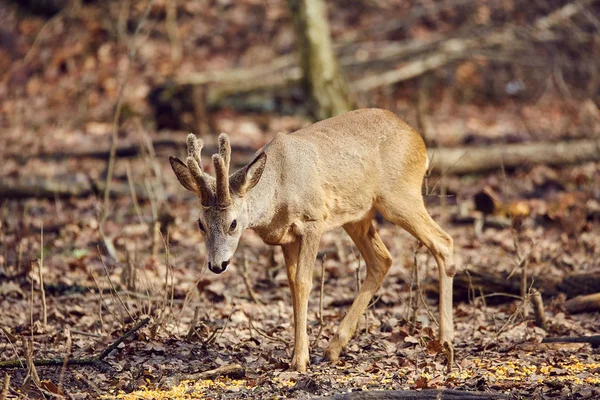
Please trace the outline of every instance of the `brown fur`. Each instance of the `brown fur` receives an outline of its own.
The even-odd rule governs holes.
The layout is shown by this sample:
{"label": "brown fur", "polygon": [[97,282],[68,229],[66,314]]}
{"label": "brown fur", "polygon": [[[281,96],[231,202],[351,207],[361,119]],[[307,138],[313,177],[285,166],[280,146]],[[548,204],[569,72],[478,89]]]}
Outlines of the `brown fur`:
{"label": "brown fur", "polygon": [[[306,325],[308,299],[312,284],[312,274],[321,235],[326,231],[342,226],[354,241],[366,262],[367,274],[361,289],[324,353],[329,360],[337,360],[341,351],[353,335],[359,320],[392,264],[391,256],[372,225],[373,214],[378,211],[389,221],[405,229],[429,248],[438,263],[440,282],[440,338],[448,349],[451,362],[453,333],[452,312],[453,241],[431,218],[425,208],[421,194],[421,184],[428,163],[424,144],[420,135],[392,113],[377,109],[361,109],[319,122],[291,134],[279,134],[259,152],[254,161],[229,178],[230,204],[226,206],[217,198],[215,207],[203,207],[202,223],[207,229],[206,237],[209,266],[218,273],[223,272],[237,246],[242,231],[247,228],[254,229],[266,243],[282,246],[293,302],[295,334],[295,343],[292,368],[305,372],[309,359],[308,338]],[[184,187],[189,189],[193,176],[177,159],[171,159],[173,170]],[[193,189],[200,198],[220,197],[219,192],[201,193],[209,185],[196,185]],[[220,144],[229,144],[228,140],[220,139]],[[226,158],[221,147],[221,162]],[[237,227],[230,229],[235,218]]]}

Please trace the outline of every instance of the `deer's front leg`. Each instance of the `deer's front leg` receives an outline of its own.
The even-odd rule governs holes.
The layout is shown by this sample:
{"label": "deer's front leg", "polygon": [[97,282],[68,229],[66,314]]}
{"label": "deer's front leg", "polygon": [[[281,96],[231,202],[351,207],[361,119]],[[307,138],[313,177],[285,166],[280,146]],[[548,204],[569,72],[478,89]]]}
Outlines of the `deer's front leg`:
{"label": "deer's front leg", "polygon": [[318,250],[320,235],[320,231],[316,229],[307,230],[299,239],[299,244],[298,261],[293,286],[292,293],[294,297],[293,306],[294,306],[295,336],[294,354],[292,359],[291,368],[301,372],[305,372],[309,361],[309,343],[307,331],[307,320],[308,302],[312,284],[313,270]]}
{"label": "deer's front leg", "polygon": [[[295,242],[287,244],[281,246],[283,252],[287,274],[288,282],[290,289],[293,308],[294,326],[295,328],[298,324],[297,319],[297,314],[296,299],[295,295],[296,291],[296,276],[298,263],[299,251],[299,242]],[[293,357],[295,360],[296,347],[294,347],[294,353]]]}

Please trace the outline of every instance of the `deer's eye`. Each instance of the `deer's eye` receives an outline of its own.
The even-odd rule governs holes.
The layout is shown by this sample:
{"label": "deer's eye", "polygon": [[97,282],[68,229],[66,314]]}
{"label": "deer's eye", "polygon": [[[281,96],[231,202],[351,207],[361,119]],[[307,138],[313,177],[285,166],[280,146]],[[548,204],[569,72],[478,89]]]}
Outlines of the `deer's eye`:
{"label": "deer's eye", "polygon": [[199,229],[203,232],[205,232],[205,230],[204,226],[201,221],[200,219],[197,220]]}
{"label": "deer's eye", "polygon": [[234,219],[231,224],[230,227],[230,231],[234,231],[236,229],[237,225],[237,221]]}

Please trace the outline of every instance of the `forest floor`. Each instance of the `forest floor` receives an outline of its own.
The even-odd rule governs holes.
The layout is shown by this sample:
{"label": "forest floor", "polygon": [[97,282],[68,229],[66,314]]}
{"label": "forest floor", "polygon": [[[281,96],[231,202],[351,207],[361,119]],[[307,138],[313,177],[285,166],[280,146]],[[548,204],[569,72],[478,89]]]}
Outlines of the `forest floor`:
{"label": "forest floor", "polygon": [[[0,366],[8,360],[22,360],[23,366],[0,369],[0,381],[9,382],[0,398],[41,397],[150,399],[157,398],[309,398],[361,390],[445,388],[504,394],[512,398],[600,398],[600,350],[587,343],[541,343],[546,336],[590,336],[600,332],[598,313],[568,313],[564,302],[577,293],[561,291],[559,283],[569,276],[600,271],[600,162],[553,168],[541,165],[462,176],[427,177],[424,191],[431,216],[453,237],[459,267],[455,288],[455,364],[448,374],[443,350],[437,341],[437,268],[432,256],[406,232],[378,218],[375,226],[395,259],[387,277],[337,364],[319,362],[323,350],[353,299],[366,269],[349,237],[340,228],[323,236],[308,313],[312,361],[305,375],[288,370],[293,348],[292,304],[280,249],[266,247],[252,231],[245,232],[230,269],[219,276],[207,271],[202,234],[197,227],[198,201],[180,186],[170,170],[167,155],[184,154],[185,148],[152,148],[163,138],[185,138],[185,128],[156,128],[148,96],[157,80],[172,74],[260,64],[293,50],[293,33],[286,15],[285,2],[269,2],[268,11],[258,2],[247,0],[229,6],[217,1],[206,11],[195,1],[180,1],[179,20],[185,54],[178,69],[171,64],[171,44],[164,26],[165,2],[159,2],[150,15],[126,89],[118,143],[142,148],[138,156],[117,158],[115,170],[115,195],[107,205],[101,195],[40,198],[0,198]],[[0,48],[1,96],[0,183],[58,181],[67,186],[105,180],[107,157],[75,155],[76,150],[107,150],[111,141],[112,119],[127,61],[127,39],[143,11],[145,2],[134,2],[123,22],[119,2],[86,2],[78,14],[23,18],[6,5],[0,5],[1,32],[13,45]],[[504,143],[597,137],[600,132],[600,113],[594,100],[564,97],[548,78],[528,99],[508,98],[490,103],[480,92],[469,102],[463,90],[449,87],[443,71],[426,111],[430,147],[468,144],[491,146]],[[309,123],[305,116],[246,113],[224,107],[210,112],[215,132],[229,132],[233,145],[258,149],[280,131],[290,132]],[[333,1],[332,28],[334,39],[406,14],[392,2],[372,2],[366,11]],[[405,83],[360,100],[365,105],[388,108],[416,126],[416,85]],[[67,357],[74,361],[97,356],[146,316],[151,319],[97,363],[28,367],[26,361]],[[546,330],[536,326],[532,308],[520,298],[522,258],[527,258],[527,297],[537,289],[542,293],[547,321]],[[369,40],[396,40],[452,30],[457,24],[417,20],[408,33]],[[495,192],[505,208],[485,223],[475,205],[476,194]],[[195,373],[240,364],[233,374],[202,379]],[[459,86],[482,79],[466,61],[457,68],[468,76]],[[322,266],[324,273],[322,325],[319,318]],[[507,214],[519,215],[518,222],[504,224]],[[214,147],[215,134],[203,138]]]}
{"label": "forest floor", "polygon": [[[600,331],[597,313],[567,314],[564,310],[565,295],[544,293],[548,323],[546,332],[534,325],[532,312],[525,313],[516,294],[490,293],[486,287],[473,287],[472,295],[455,300],[456,364],[450,374],[445,373],[445,358],[437,339],[436,267],[432,257],[409,234],[386,222],[377,222],[378,230],[395,261],[374,302],[338,364],[318,363],[321,353],[356,293],[357,275],[364,276],[364,268],[349,238],[339,229],[323,236],[321,261],[317,261],[309,317],[309,335],[313,342],[319,330],[320,272],[324,261],[323,333],[311,347],[311,366],[305,375],[287,370],[293,346],[292,307],[280,250],[272,252],[250,231],[245,233],[232,266],[223,275],[214,275],[205,268],[203,239],[195,221],[198,203],[174,183],[164,159],[160,163],[171,198],[163,205],[170,221],[163,235],[153,242],[152,205],[144,201],[137,210],[129,197],[114,198],[104,234],[111,238],[122,261],[116,264],[107,254],[97,226],[100,198],[4,201],[1,208],[2,260],[0,287],[0,361],[24,356],[24,342],[30,340],[34,359],[70,356],[75,359],[95,356],[147,314],[152,320],[96,365],[36,367],[43,388],[76,397],[173,398],[184,394],[214,398],[270,398],[276,396],[300,398],[369,389],[447,388],[499,392],[530,398],[595,398],[600,392],[600,352],[584,343],[570,344],[539,343],[544,336],[584,336]],[[519,230],[486,226],[478,233],[474,224],[453,224],[451,216],[458,211],[457,201],[472,208],[472,195],[499,178],[494,174],[485,177],[443,178],[453,193],[444,206],[436,196],[427,197],[431,214],[454,238],[456,252],[462,261],[459,277],[469,271],[491,270],[504,278],[518,265],[515,236],[522,253],[531,254],[528,272],[531,286],[541,289],[569,274],[597,270],[600,253],[600,222],[596,219],[573,220],[575,207],[594,208],[593,199],[567,207],[560,200],[589,189],[598,190],[598,165],[585,165],[555,170],[539,167],[525,172],[510,172],[500,186],[511,187],[514,195],[519,184],[533,181],[532,174],[553,175],[553,185],[571,185],[571,177],[585,175],[590,179],[581,188],[523,200],[533,209]],[[227,378],[188,381],[191,374],[231,364],[240,364],[246,372]],[[11,394],[16,395],[27,374],[27,368],[9,369]],[[43,243],[43,274],[47,319],[44,325],[39,268],[41,261],[40,243]],[[422,281],[418,289],[413,283],[415,260]],[[197,334],[189,334],[195,310]],[[29,386],[28,396],[40,392]],[[520,270],[510,279],[519,282]]]}

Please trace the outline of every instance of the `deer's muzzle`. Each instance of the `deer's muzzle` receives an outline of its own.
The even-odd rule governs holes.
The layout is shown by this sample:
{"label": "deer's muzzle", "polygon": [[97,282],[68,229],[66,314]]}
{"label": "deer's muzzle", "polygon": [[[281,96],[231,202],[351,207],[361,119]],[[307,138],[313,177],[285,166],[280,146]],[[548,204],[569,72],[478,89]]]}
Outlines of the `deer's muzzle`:
{"label": "deer's muzzle", "polygon": [[223,261],[219,266],[218,263],[214,263],[208,262],[208,267],[213,273],[218,274],[219,274],[225,271],[230,263],[230,260],[226,260],[228,261]]}

